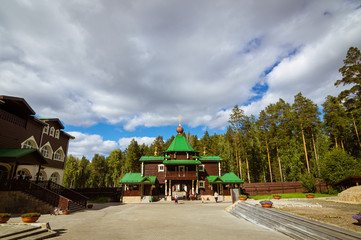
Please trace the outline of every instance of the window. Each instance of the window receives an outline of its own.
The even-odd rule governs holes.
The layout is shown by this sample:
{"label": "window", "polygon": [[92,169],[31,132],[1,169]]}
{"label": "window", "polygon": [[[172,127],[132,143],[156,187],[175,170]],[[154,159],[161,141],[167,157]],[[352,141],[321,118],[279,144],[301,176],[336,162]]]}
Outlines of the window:
{"label": "window", "polygon": [[51,173],[50,180],[51,181],[57,183],[58,183],[58,174],[57,173],[53,173],[52,175]]}
{"label": "window", "polygon": [[198,169],[200,173],[201,172],[204,172],[204,165],[199,165]]}
{"label": "window", "polygon": [[50,134],[48,135],[53,136],[54,136],[55,129],[53,128],[55,127],[51,127],[50,130]]}
{"label": "window", "polygon": [[49,151],[47,147],[43,147],[41,150],[41,154],[46,158],[49,158],[49,154],[50,156]]}
{"label": "window", "polygon": [[38,146],[36,141],[34,137],[35,136],[32,136],[22,142],[21,144],[21,148],[27,149],[25,148],[31,148],[38,149]]}
{"label": "window", "polygon": [[40,172],[39,177],[39,181],[45,181],[46,179],[46,174],[44,172]]}
{"label": "window", "polygon": [[49,126],[48,125],[43,128],[43,133],[48,134],[49,132]]}
{"label": "window", "polygon": [[34,148],[31,141],[27,140],[29,141],[27,141],[24,143],[23,144],[22,148],[29,149],[30,148]]}
{"label": "window", "polygon": [[205,181],[199,181],[199,188],[205,188]]}
{"label": "window", "polygon": [[160,164],[159,166],[158,164],[158,172],[164,172],[164,164]]}
{"label": "window", "polygon": [[55,152],[54,156],[54,160],[56,160],[61,161],[62,159],[62,155],[60,151],[56,151],[58,152]]}
{"label": "window", "polygon": [[55,138],[59,139],[60,133],[59,129],[58,131],[57,129],[55,132]]}

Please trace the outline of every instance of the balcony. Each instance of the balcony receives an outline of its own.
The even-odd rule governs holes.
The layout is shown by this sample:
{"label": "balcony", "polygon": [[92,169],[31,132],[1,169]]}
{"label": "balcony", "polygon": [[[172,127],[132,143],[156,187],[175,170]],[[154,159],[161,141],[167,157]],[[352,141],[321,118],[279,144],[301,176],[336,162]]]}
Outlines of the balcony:
{"label": "balcony", "polygon": [[195,171],[167,171],[165,175],[165,179],[170,180],[197,180],[197,172]]}

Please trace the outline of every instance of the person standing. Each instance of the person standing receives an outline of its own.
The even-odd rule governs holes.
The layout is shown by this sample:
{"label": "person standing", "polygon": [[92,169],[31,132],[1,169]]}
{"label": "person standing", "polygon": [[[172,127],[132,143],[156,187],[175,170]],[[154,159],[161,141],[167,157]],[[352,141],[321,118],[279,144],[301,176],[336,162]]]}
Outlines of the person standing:
{"label": "person standing", "polygon": [[218,194],[216,190],[214,194],[215,202],[217,203],[218,198]]}

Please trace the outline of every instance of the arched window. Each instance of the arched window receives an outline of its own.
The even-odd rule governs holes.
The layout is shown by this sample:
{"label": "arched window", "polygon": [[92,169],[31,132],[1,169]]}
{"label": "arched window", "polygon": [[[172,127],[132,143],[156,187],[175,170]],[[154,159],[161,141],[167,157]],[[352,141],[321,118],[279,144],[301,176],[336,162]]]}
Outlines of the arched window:
{"label": "arched window", "polygon": [[52,173],[49,180],[52,181],[56,183],[58,183],[59,178],[59,174],[55,172],[56,173]]}
{"label": "arched window", "polygon": [[54,160],[63,161],[64,159],[64,154],[62,150],[63,149],[58,149],[54,154]]}
{"label": "arched window", "polygon": [[60,133],[59,129],[58,131],[57,129],[55,132],[55,138],[59,139]]}
{"label": "arched window", "polygon": [[39,181],[45,181],[46,179],[46,173],[42,171],[41,171],[39,175]]}
{"label": "arched window", "polygon": [[48,134],[49,132],[49,126],[48,125],[43,128],[43,133]]}
{"label": "arched window", "polygon": [[30,137],[23,142],[21,144],[21,148],[32,148],[37,149],[38,147],[38,146],[34,137],[32,136]]}
{"label": "arched window", "polygon": [[17,170],[17,174],[20,179],[24,179],[28,176],[32,177],[31,176],[30,171],[27,169],[22,169],[18,171]]}
{"label": "arched window", "polygon": [[50,133],[49,134],[50,136],[54,136],[55,128],[53,127],[50,128]]}
{"label": "arched window", "polygon": [[41,154],[46,158],[47,158],[51,159],[53,154],[53,151],[49,142],[47,142],[47,143],[43,145],[43,146],[40,150]]}
{"label": "arched window", "polygon": [[9,170],[4,166],[0,165],[0,185],[1,187],[1,183],[5,183],[9,173]]}

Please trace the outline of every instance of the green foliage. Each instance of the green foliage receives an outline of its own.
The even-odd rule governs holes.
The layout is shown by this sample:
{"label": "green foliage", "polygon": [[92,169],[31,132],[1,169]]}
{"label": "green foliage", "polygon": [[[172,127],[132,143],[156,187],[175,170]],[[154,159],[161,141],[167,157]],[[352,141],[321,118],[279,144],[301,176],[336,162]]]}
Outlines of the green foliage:
{"label": "green foliage", "polygon": [[312,174],[310,173],[306,173],[300,177],[300,179],[302,186],[307,192],[311,192],[312,193],[316,192],[316,180]]}
{"label": "green foliage", "polygon": [[11,216],[11,214],[9,213],[0,213],[0,217],[3,218],[10,218]]}
{"label": "green foliage", "polygon": [[23,218],[28,217],[40,217],[41,215],[41,213],[37,213],[33,212],[35,213],[26,213],[21,215],[21,217],[25,217]]}
{"label": "green foliage", "polygon": [[100,198],[90,199],[89,198],[88,203],[105,203],[109,202],[109,199],[111,198],[105,197],[98,197]]}
{"label": "green foliage", "polygon": [[361,169],[360,162],[353,157],[348,154],[340,148],[335,148],[326,154],[322,160],[321,158],[321,174],[326,183],[330,184],[334,184],[349,176],[355,175],[359,175]]}
{"label": "green foliage", "polygon": [[[276,195],[280,195],[282,199],[300,198],[306,198],[306,195],[303,193],[280,193]],[[273,195],[257,195],[253,196],[248,197],[256,200],[269,199],[273,198]],[[314,193],[315,198],[320,197],[330,197],[337,196],[337,194],[332,194],[318,193]]]}

